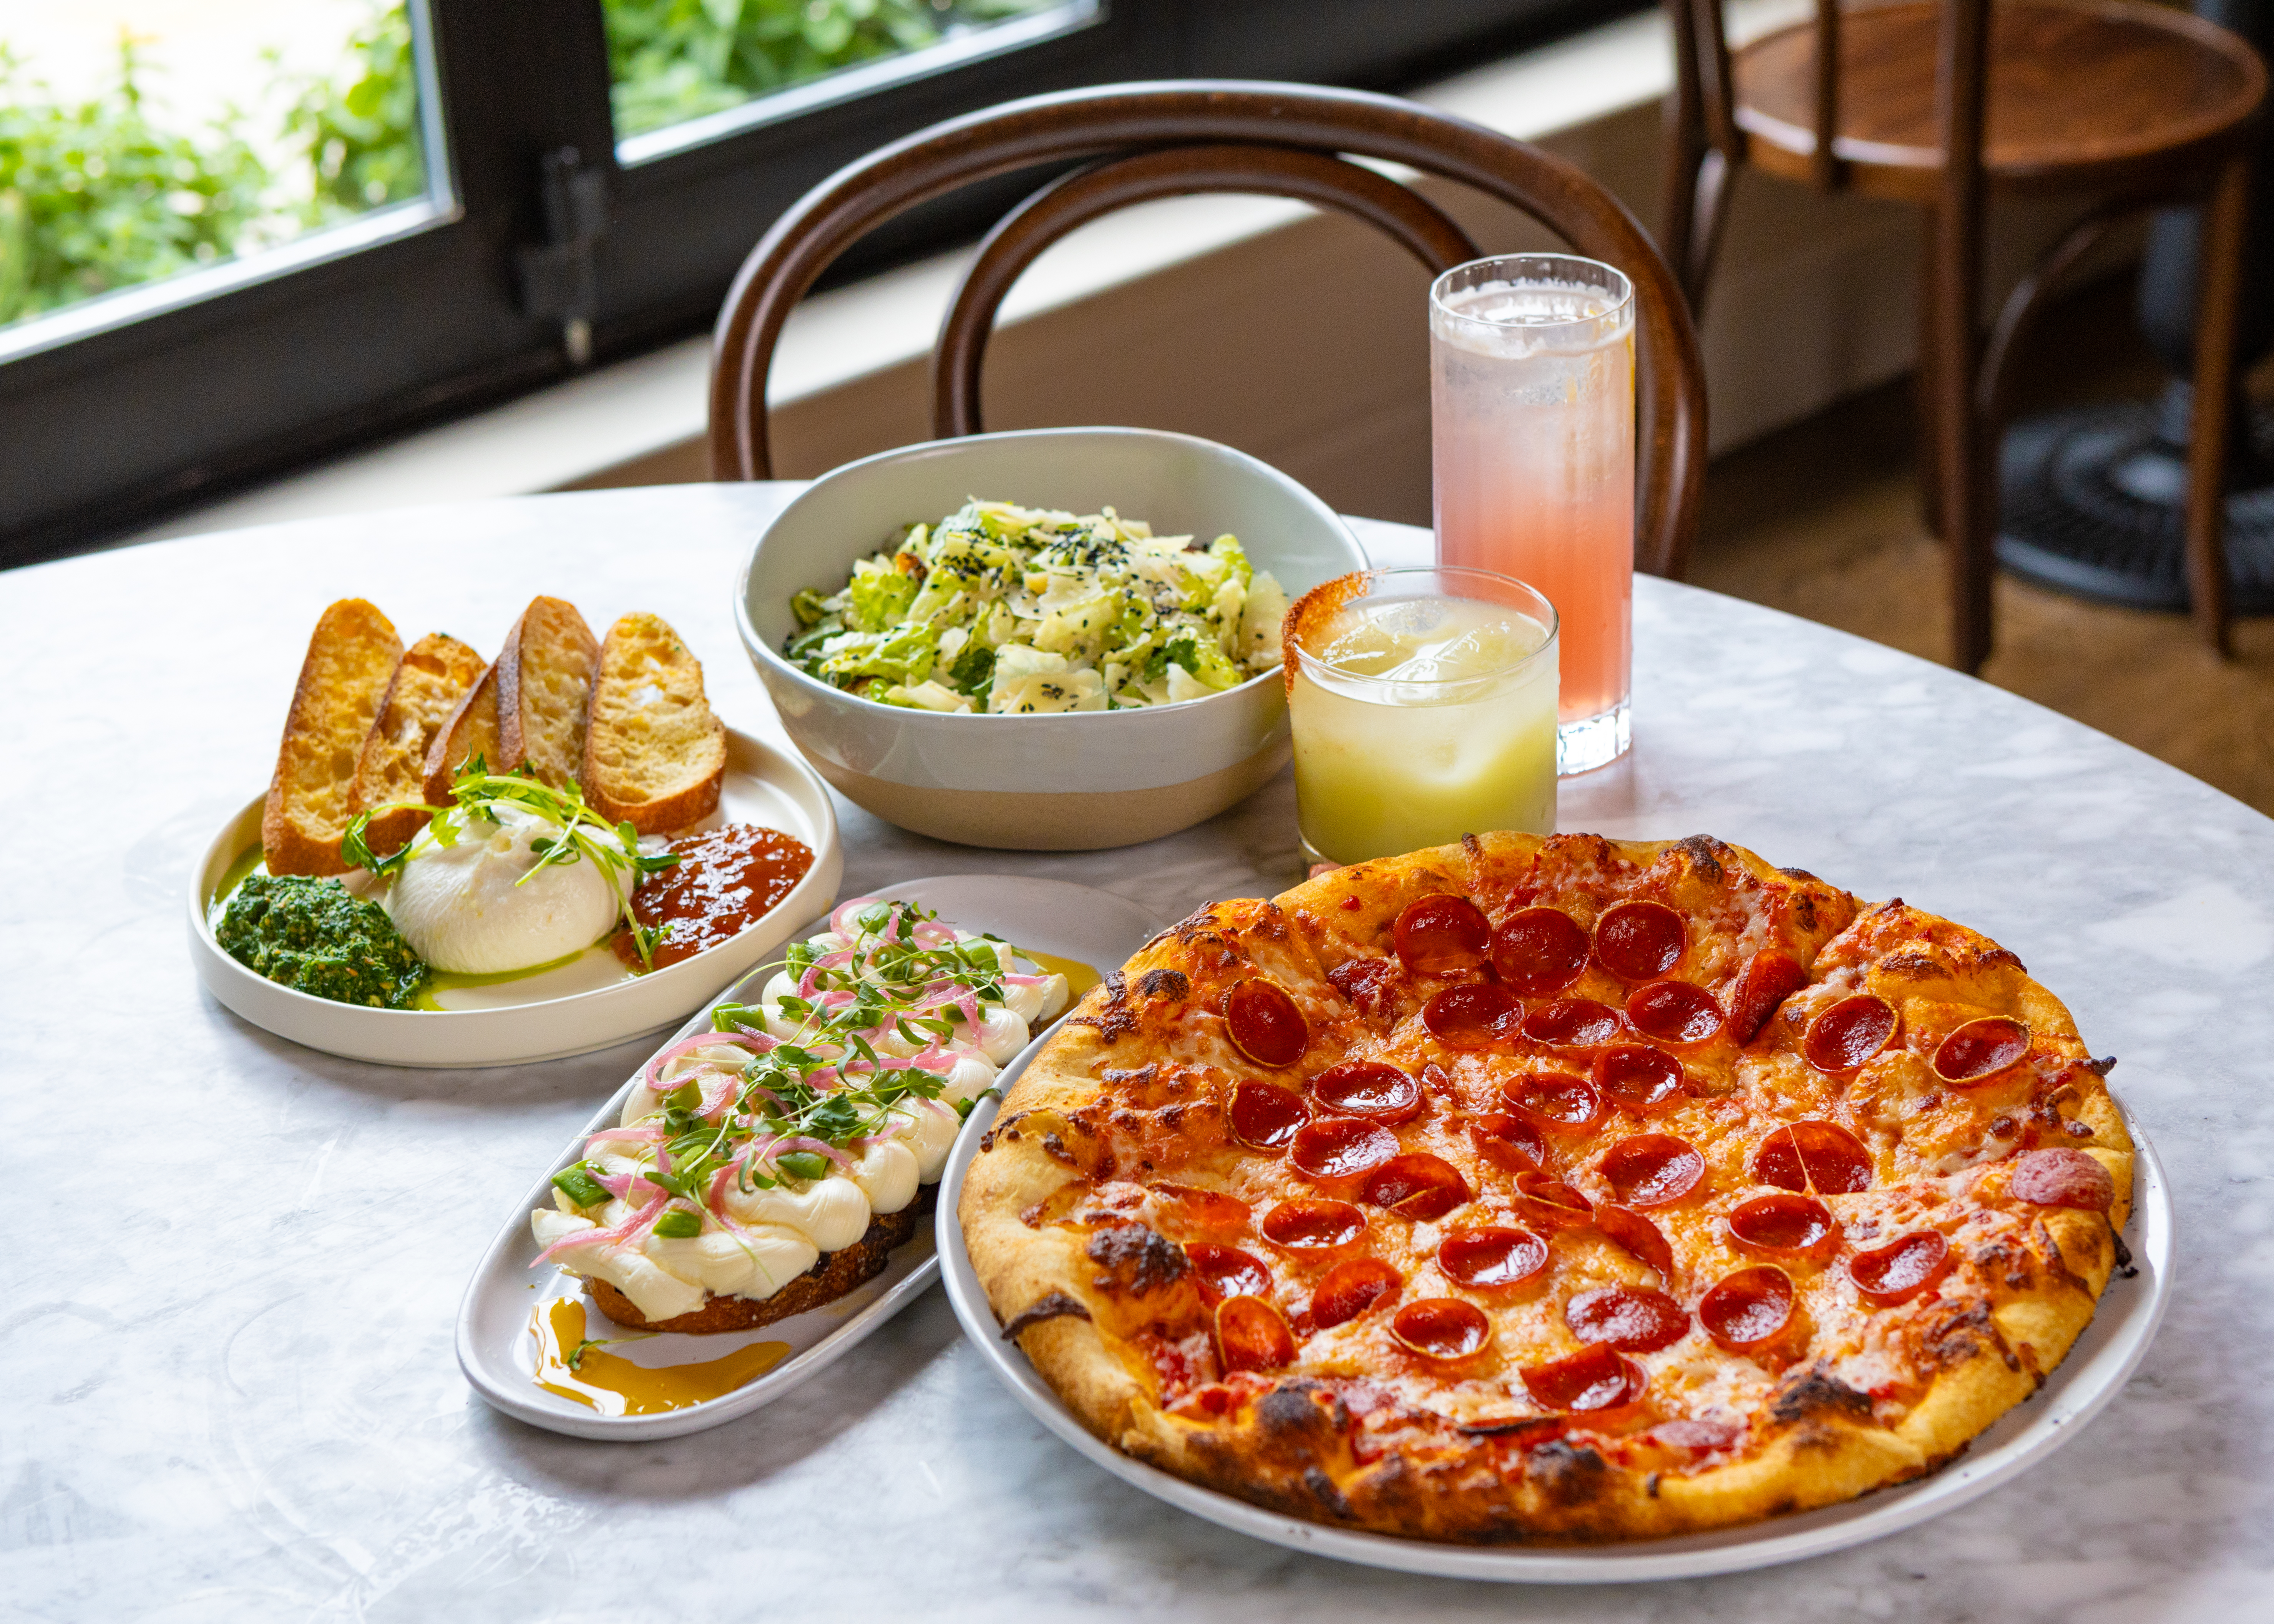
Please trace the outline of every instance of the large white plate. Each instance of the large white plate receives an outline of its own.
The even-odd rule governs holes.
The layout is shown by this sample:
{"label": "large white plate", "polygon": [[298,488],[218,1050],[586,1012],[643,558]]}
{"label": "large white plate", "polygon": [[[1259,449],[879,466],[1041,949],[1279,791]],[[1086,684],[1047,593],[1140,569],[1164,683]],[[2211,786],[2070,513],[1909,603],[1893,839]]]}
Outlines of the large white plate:
{"label": "large white plate", "polygon": [[[577,1295],[575,1282],[557,1268],[532,1274],[537,1252],[527,1214],[552,1202],[551,1176],[584,1154],[582,1132],[537,1180],[509,1215],[470,1281],[455,1338],[461,1369],[484,1399],[504,1412],[548,1430],[584,1438],[629,1441],[672,1437],[715,1426],[770,1403],[850,1350],[931,1283],[937,1271],[931,1219],[925,1219],[878,1277],[837,1301],[753,1331],[702,1335],[666,1335],[619,1345],[614,1351],[650,1368],[714,1360],[756,1342],[787,1342],[791,1351],[764,1374],[720,1398],[656,1415],[608,1416],[537,1386],[533,1314],[562,1296]],[[922,903],[961,929],[992,933],[1024,948],[1089,964],[1103,973],[1117,968],[1160,928],[1160,921],[1136,903],[1088,887],[1046,879],[979,875],[922,878],[879,888],[877,895]],[[671,1041],[704,1028],[714,1004],[757,996],[773,966],[768,963],[705,1005]],[[637,1071],[586,1126],[589,1133],[616,1123]],[[1005,1071],[1013,1076],[1043,1041],[1040,1034]],[[825,914],[784,936],[803,936],[821,929]],[[588,1305],[588,1323],[606,1333],[612,1324]]]}
{"label": "large white plate", "polygon": [[[948,1298],[967,1335],[1016,1400],[1058,1438],[1118,1478],[1208,1521],[1282,1546],[1372,1567],[1450,1577],[1526,1583],[1594,1583],[1690,1578],[1774,1566],[1841,1549],[1896,1532],[1961,1507],[2042,1460],[2114,1397],[2146,1351],[2167,1305],[2173,1246],[2173,1214],[2162,1168],[2127,1110],[2125,1116],[2135,1146],[2134,1213],[2129,1240],[2138,1273],[2112,1279],[2089,1328],[2037,1396],[2002,1417],[1959,1461],[1932,1477],[1834,1507],[1711,1533],[1600,1546],[1481,1547],[1431,1543],[1340,1530],[1270,1512],[1137,1462],[1091,1434],[1002,1335],[966,1252],[955,1210],[980,1136],[997,1114],[1000,1098],[990,1098],[975,1109],[944,1170],[938,1202],[937,1242]],[[1035,1050],[1030,1048],[999,1079],[1005,1091]]]}
{"label": "large white plate", "polygon": [[661,1030],[704,1003],[786,940],[795,923],[827,913],[841,876],[844,857],[826,786],[802,758],[728,728],[727,768],[718,812],[701,827],[741,821],[772,827],[802,841],[814,853],[813,866],[779,906],[728,941],[673,966],[626,980],[604,962],[599,985],[588,966],[579,965],[486,988],[466,1000],[478,1007],[409,1011],[365,1008],[314,996],[260,977],[220,949],[209,914],[224,877],[245,851],[259,843],[263,801],[253,801],[221,831],[191,875],[187,902],[192,958],[207,991],[243,1019],[290,1041],[350,1058],[417,1067],[471,1067],[555,1059],[590,1051]]}

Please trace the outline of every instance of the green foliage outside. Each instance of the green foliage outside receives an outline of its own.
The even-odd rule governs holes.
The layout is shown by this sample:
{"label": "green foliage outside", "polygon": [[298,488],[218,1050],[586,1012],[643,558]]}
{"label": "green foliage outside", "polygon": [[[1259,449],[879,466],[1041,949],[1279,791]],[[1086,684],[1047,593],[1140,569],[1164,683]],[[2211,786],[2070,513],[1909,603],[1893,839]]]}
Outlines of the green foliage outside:
{"label": "green foliage outside", "polygon": [[614,124],[619,138],[668,126],[862,61],[915,50],[936,43],[952,28],[976,26],[1047,8],[1058,0],[603,0],[612,69]]}
{"label": "green foliage outside", "polygon": [[[297,78],[269,149],[287,158],[275,168],[245,136],[248,116],[237,109],[199,130],[164,129],[144,106],[149,70],[130,40],[122,40],[116,86],[86,102],[62,102],[0,41],[0,325],[267,246],[305,230],[422,194],[426,189],[410,21],[401,0],[375,0],[335,75]],[[953,31],[1044,9],[1058,0],[603,0],[612,66],[614,124],[620,137],[668,126],[870,58],[923,49]]]}
{"label": "green foliage outside", "polygon": [[147,116],[139,86],[139,64],[131,44],[121,44],[118,86],[110,93],[75,105],[41,100],[18,58],[0,46],[0,322],[17,320],[118,287],[177,274],[229,255],[263,212],[268,170],[228,122],[196,138],[163,131]]}
{"label": "green foliage outside", "polygon": [[408,11],[400,5],[383,6],[350,37],[348,71],[339,80],[306,77],[283,121],[286,136],[312,169],[313,187],[307,207],[312,223],[321,223],[421,195],[426,188],[425,159],[419,132],[413,35]]}

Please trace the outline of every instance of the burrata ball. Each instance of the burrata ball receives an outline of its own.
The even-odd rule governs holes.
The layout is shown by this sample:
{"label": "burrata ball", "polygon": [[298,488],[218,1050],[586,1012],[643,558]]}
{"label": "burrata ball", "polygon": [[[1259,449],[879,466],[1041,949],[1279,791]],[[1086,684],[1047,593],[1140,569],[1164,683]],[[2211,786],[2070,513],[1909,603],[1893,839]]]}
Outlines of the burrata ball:
{"label": "burrata ball", "polygon": [[[528,808],[507,803],[468,816],[453,845],[437,843],[431,828],[421,831],[389,888],[385,906],[396,929],[426,963],[439,971],[490,975],[525,969],[567,957],[599,941],[617,918],[636,878],[631,871],[598,864],[589,858],[542,865],[532,841],[562,838],[561,827]],[[585,833],[610,850],[622,850],[614,834],[590,829]]]}

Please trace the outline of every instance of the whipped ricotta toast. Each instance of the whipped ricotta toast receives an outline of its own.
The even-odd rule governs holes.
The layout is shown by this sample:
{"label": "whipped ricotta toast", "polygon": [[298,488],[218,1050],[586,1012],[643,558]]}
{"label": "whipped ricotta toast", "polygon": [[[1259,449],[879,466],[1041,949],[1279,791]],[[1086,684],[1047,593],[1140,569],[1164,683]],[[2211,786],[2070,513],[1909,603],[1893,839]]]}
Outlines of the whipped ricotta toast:
{"label": "whipped ricotta toast", "polygon": [[890,1248],[910,1237],[965,1116],[1006,1064],[1069,1000],[1064,975],[1021,973],[1011,944],[953,928],[915,904],[864,897],[840,905],[822,933],[791,946],[757,1004],[722,1004],[713,1013],[713,1030],[671,1045],[645,1067],[615,1126],[590,1136],[584,1157],[553,1177],[554,1205],[531,1215],[540,1258],[577,1275],[610,1319],[638,1329],[701,1332],[752,1328],[833,1300],[883,1269]]}

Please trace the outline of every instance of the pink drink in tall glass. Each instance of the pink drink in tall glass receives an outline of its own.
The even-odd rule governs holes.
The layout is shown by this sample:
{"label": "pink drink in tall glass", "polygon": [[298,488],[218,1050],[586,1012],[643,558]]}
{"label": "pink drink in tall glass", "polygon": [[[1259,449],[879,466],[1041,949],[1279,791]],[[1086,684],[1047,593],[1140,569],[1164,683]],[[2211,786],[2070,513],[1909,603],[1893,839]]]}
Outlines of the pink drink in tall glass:
{"label": "pink drink in tall glass", "polygon": [[1620,272],[1591,260],[1560,255],[1521,255],[1476,261],[1442,274],[1431,289],[1433,451],[1436,549],[1439,563],[1493,570],[1527,581],[1551,599],[1562,620],[1558,771],[1566,776],[1607,764],[1628,749],[1633,539],[1634,392],[1631,286]]}

